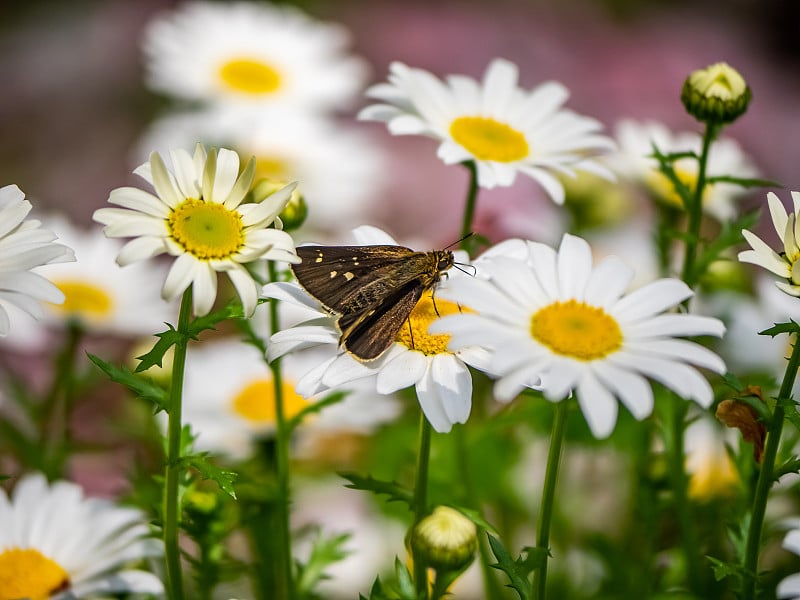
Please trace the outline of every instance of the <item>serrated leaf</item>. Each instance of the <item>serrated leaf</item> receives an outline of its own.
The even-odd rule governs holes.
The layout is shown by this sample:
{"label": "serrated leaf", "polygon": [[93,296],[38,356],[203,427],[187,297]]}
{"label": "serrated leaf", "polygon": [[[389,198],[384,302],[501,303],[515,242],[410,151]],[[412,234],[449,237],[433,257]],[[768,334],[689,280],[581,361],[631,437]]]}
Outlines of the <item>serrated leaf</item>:
{"label": "serrated leaf", "polygon": [[92,354],[88,354],[89,359],[108,376],[111,380],[124,386],[136,396],[152,402],[156,407],[158,411],[164,410],[168,412],[169,408],[168,396],[166,390],[157,384],[141,376],[137,375],[124,367],[119,367],[107,362]]}
{"label": "serrated leaf", "polygon": [[351,489],[367,491],[380,495],[387,495],[389,502],[396,501],[405,502],[410,508],[413,501],[413,495],[411,491],[405,488],[398,483],[393,481],[385,481],[376,479],[371,476],[364,476],[351,472],[338,472],[337,474],[351,483],[344,486]]}
{"label": "serrated leaf", "polygon": [[216,482],[223,491],[236,500],[236,495],[233,487],[233,483],[238,476],[235,472],[220,468],[208,460],[208,453],[201,453],[192,455],[183,456],[180,461],[183,466],[195,469],[203,479],[212,480]]}
{"label": "serrated leaf", "polygon": [[800,458],[794,456],[785,462],[774,470],[773,477],[774,482],[776,482],[784,475],[791,473],[800,473]]}
{"label": "serrated leaf", "polygon": [[216,325],[221,322],[230,319],[240,319],[244,318],[243,309],[242,305],[233,298],[227,305],[218,310],[192,320],[188,329],[188,335],[193,339],[197,339],[200,333],[206,330],[214,330]]}
{"label": "serrated leaf", "polygon": [[166,353],[171,347],[179,342],[184,336],[174,329],[172,325],[167,324],[168,328],[166,331],[156,334],[158,340],[150,351],[136,358],[140,361],[135,370],[136,374],[156,366],[161,367],[163,363],[163,359]]}
{"label": "serrated leaf", "polygon": [[328,577],[324,572],[327,567],[344,559],[349,553],[342,548],[351,535],[346,533],[327,538],[319,534],[313,544],[308,560],[304,565],[300,565],[298,572],[297,587],[304,594],[311,594],[318,583]]}
{"label": "serrated leaf", "polygon": [[783,323],[775,323],[773,327],[758,332],[759,335],[767,335],[775,338],[778,334],[786,333],[790,334],[795,333],[800,333],[800,326],[795,321],[791,320],[789,322]]}
{"label": "serrated leaf", "polygon": [[326,396],[318,401],[308,405],[302,410],[287,421],[288,430],[292,431],[301,424],[304,419],[308,416],[319,412],[326,407],[339,403],[351,392],[347,391],[337,391]]}
{"label": "serrated leaf", "polygon": [[398,600],[415,600],[417,597],[416,590],[412,576],[407,567],[397,556],[395,559],[395,574],[397,586]]}
{"label": "serrated leaf", "polygon": [[514,560],[497,537],[487,534],[490,547],[498,563],[489,565],[493,568],[503,571],[507,576],[511,583],[505,585],[515,590],[521,600],[532,600],[533,596],[533,587],[529,577],[532,572],[536,567],[530,569],[530,564],[525,560],[518,559]]}
{"label": "serrated leaf", "polygon": [[729,563],[707,555],[706,557],[711,563],[716,581],[720,581],[728,577],[733,577],[740,581],[743,573],[742,566],[734,563]]}
{"label": "serrated leaf", "polygon": [[739,395],[745,388],[744,384],[741,382],[735,374],[730,372],[726,372],[722,378],[724,383],[734,390]]}

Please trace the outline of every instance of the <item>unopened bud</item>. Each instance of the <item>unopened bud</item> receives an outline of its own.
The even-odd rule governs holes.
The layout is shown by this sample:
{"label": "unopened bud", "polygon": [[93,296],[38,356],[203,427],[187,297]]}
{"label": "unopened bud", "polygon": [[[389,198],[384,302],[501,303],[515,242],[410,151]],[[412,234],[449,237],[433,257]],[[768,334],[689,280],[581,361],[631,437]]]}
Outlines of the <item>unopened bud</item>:
{"label": "unopened bud", "polygon": [[438,571],[460,571],[467,567],[472,561],[477,548],[477,529],[474,523],[457,510],[440,505],[428,516],[419,521],[411,531],[410,543],[415,561],[421,561],[427,566]]}
{"label": "unopened bud", "polygon": [[681,99],[688,112],[700,121],[708,123],[724,124],[732,122],[747,110],[752,94],[743,77],[734,69],[725,63],[716,63],[704,69],[697,70],[690,74],[684,83],[681,95]]}
{"label": "unopened bud", "polygon": [[[304,198],[300,193],[296,187],[290,197],[286,205],[279,215],[279,219],[282,224],[281,228],[287,231],[297,230],[305,221],[308,213],[307,205]],[[252,192],[255,201],[261,201],[277,191],[285,187],[286,182],[268,179],[262,179],[253,187]]]}

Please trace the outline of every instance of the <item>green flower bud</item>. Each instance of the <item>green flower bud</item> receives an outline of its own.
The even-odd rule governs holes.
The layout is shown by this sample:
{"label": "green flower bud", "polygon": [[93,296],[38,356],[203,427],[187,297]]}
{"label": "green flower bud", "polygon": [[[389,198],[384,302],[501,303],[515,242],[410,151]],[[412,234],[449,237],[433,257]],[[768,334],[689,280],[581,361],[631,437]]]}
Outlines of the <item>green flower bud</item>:
{"label": "green flower bud", "polygon": [[[294,189],[286,206],[278,217],[282,224],[282,229],[289,231],[298,229],[305,221],[307,217],[308,211],[307,205],[304,198],[299,192],[297,188]],[[256,201],[261,201],[285,186],[285,182],[268,179],[262,179],[255,184],[252,189],[252,195]]]}
{"label": "green flower bud", "polygon": [[474,523],[457,510],[440,505],[428,516],[419,521],[412,529],[409,540],[415,561],[422,561],[425,565],[438,571],[459,571],[465,569],[472,561],[477,548],[477,529]]}
{"label": "green flower bud", "polygon": [[689,75],[684,84],[681,95],[681,99],[688,112],[702,122],[721,124],[732,122],[746,111],[752,96],[750,89],[741,75],[734,69],[725,63],[716,63],[706,68],[695,71]]}

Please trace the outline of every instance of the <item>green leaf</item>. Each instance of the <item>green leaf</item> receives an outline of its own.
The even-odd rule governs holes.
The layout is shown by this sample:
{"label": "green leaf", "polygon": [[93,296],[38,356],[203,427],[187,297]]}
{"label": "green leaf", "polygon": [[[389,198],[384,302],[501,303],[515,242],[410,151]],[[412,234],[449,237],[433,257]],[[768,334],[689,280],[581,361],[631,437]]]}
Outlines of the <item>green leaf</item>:
{"label": "green leaf", "polygon": [[287,425],[290,432],[300,425],[304,419],[308,416],[319,412],[326,407],[341,402],[351,392],[347,391],[339,391],[331,393],[318,401],[307,406],[287,421]]}
{"label": "green leaf", "polygon": [[158,340],[150,351],[136,358],[140,361],[135,370],[136,374],[155,366],[162,367],[164,356],[169,349],[180,341],[184,336],[175,330],[172,325],[167,324],[169,329],[156,335]]}
{"label": "green leaf", "polygon": [[730,372],[726,372],[723,376],[723,382],[728,386],[734,390],[737,394],[741,394],[745,388],[744,384],[741,382],[735,374]]}
{"label": "green leaf", "polygon": [[497,537],[487,534],[488,540],[493,554],[498,562],[489,566],[507,573],[510,583],[505,585],[515,590],[521,600],[533,600],[533,587],[529,577],[532,572],[543,565],[547,555],[547,550],[543,549],[527,548],[522,551],[528,555],[514,560]]}
{"label": "green leaf", "polygon": [[306,564],[299,567],[297,585],[302,594],[312,594],[317,584],[322,580],[328,578],[323,571],[329,566],[344,559],[349,553],[342,548],[351,535],[341,534],[326,538],[319,531],[317,537],[313,543],[310,555]]}
{"label": "green leaf", "polygon": [[778,467],[777,466],[773,474],[773,479],[775,483],[784,475],[791,473],[800,473],[800,458],[794,456],[788,460]]}
{"label": "green leaf", "polygon": [[708,177],[706,180],[708,184],[724,182],[738,185],[745,188],[756,187],[776,187],[780,188],[784,187],[781,183],[770,180],[757,178],[743,178],[732,176],[719,175]]}
{"label": "green leaf", "polygon": [[338,475],[351,482],[344,487],[358,490],[369,491],[378,495],[389,495],[388,502],[396,501],[405,502],[410,508],[413,501],[413,495],[411,491],[405,488],[396,482],[392,482],[375,479],[371,476],[364,476],[351,472],[338,472]]}
{"label": "green leaf", "polygon": [[780,334],[785,333],[789,334],[800,333],[800,326],[795,321],[791,320],[789,322],[783,323],[775,323],[773,327],[758,332],[759,335],[768,335],[772,337],[775,337]]}
{"label": "green leaf", "polygon": [[398,600],[415,600],[417,597],[416,591],[413,579],[407,567],[397,556],[395,559],[395,574],[397,586]]}
{"label": "green leaf", "polygon": [[163,410],[169,412],[169,406],[168,395],[164,388],[142,376],[136,374],[124,367],[119,367],[107,362],[92,354],[88,354],[89,359],[108,376],[111,380],[124,386],[128,389],[135,395],[151,402],[156,406],[157,412]]}
{"label": "green leaf", "polygon": [[203,479],[212,480],[216,482],[222,490],[230,496],[235,499],[236,495],[232,484],[239,475],[235,472],[223,469],[217,466],[210,461],[207,453],[200,453],[191,455],[181,456],[180,463],[185,467],[195,469]]}
{"label": "green leaf", "polygon": [[193,319],[188,328],[188,334],[190,338],[195,339],[205,330],[214,330],[216,325],[220,322],[230,319],[244,319],[243,306],[235,299],[231,299],[227,305],[220,309],[198,318]]}
{"label": "green leaf", "polygon": [[706,557],[711,563],[716,581],[720,581],[728,577],[734,578],[738,581],[741,581],[743,573],[741,565],[734,563],[729,563],[707,555]]}

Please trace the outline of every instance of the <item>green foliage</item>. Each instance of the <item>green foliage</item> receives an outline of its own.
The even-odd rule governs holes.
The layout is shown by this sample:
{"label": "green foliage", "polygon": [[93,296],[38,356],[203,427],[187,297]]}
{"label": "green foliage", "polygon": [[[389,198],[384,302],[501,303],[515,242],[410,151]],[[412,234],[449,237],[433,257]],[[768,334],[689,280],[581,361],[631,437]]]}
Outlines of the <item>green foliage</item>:
{"label": "green foliage", "polygon": [[349,393],[348,391],[338,391],[327,395],[321,399],[308,405],[287,421],[287,429],[290,432],[300,426],[305,418],[311,415],[318,413],[325,408],[343,401]]}
{"label": "green foliage", "polygon": [[693,276],[697,279],[710,268],[713,262],[726,259],[725,253],[731,248],[740,244],[742,238],[741,229],[750,229],[758,222],[759,212],[755,211],[744,215],[733,221],[724,223],[721,230],[713,240],[709,242],[699,254],[694,265]]}
{"label": "green foliage", "polygon": [[339,475],[350,482],[345,487],[352,489],[372,492],[377,495],[388,495],[388,502],[400,501],[411,507],[413,500],[413,493],[396,482],[384,481],[376,479],[371,476],[363,476],[350,472],[338,472]]}
{"label": "green foliage", "polygon": [[499,539],[487,534],[490,547],[497,561],[492,567],[506,573],[510,583],[505,586],[516,590],[520,600],[532,600],[534,596],[534,590],[529,576],[537,569],[541,568],[546,562],[549,552],[543,548],[524,547],[518,559],[513,559],[508,551]]}
{"label": "green foliage", "polygon": [[758,332],[759,335],[762,335],[774,337],[783,333],[790,334],[795,334],[800,333],[800,326],[793,319],[788,322],[782,323],[775,323],[773,327]]}
{"label": "green foliage", "polygon": [[396,557],[395,566],[394,581],[388,584],[382,583],[379,576],[375,581],[370,591],[370,595],[366,597],[359,595],[359,600],[419,600],[415,588],[413,579],[407,567]]}
{"label": "green foliage", "polygon": [[89,353],[88,358],[108,376],[111,380],[124,386],[136,396],[153,403],[156,408],[156,412],[163,410],[169,412],[168,394],[164,388],[150,380],[142,377],[124,367],[118,367]]}
{"label": "green foliage", "polygon": [[212,480],[217,483],[224,492],[235,499],[236,495],[233,487],[233,483],[238,476],[236,472],[221,468],[214,464],[209,458],[208,453],[198,453],[181,456],[180,461],[181,465],[185,468],[191,468],[196,470],[202,478]]}
{"label": "green foliage", "polygon": [[349,534],[340,534],[325,538],[319,531],[317,537],[313,544],[308,561],[304,564],[298,563],[296,586],[301,598],[318,598],[314,591],[319,582],[327,578],[324,572],[327,567],[344,559],[348,553],[344,548],[344,544],[349,540]]}

